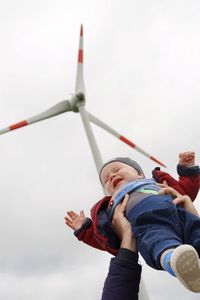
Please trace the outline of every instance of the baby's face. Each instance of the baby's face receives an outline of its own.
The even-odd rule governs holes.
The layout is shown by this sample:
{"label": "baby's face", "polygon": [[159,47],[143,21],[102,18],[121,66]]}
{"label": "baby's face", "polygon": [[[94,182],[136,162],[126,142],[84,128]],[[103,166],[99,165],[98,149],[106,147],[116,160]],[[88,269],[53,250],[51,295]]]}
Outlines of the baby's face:
{"label": "baby's face", "polygon": [[101,180],[104,186],[104,187],[110,195],[112,195],[123,185],[133,180],[140,179],[144,177],[141,173],[140,175],[137,170],[130,166],[121,162],[114,162],[110,163],[104,167],[101,173]]}

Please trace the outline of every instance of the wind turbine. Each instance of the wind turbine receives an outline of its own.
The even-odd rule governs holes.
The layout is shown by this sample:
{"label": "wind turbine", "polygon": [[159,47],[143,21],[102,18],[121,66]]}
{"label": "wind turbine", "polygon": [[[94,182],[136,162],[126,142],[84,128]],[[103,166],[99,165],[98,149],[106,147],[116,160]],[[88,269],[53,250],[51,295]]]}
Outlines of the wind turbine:
{"label": "wind turbine", "polygon": [[[23,127],[58,115],[70,111],[80,113],[81,117],[86,133],[92,153],[95,163],[98,172],[99,171],[103,163],[100,153],[97,146],[96,142],[90,123],[91,122],[95,124],[111,134],[126,144],[158,164],[165,167],[165,165],[153,156],[149,154],[141,148],[124,136],[119,133],[90,113],[85,109],[85,89],[83,71],[83,27],[81,24],[80,33],[77,68],[76,79],[75,92],[70,100],[63,100],[47,110],[41,113],[27,119],[11,125],[0,130],[0,134],[4,134],[9,132]],[[140,291],[140,300],[148,300],[149,298],[142,280]]]}
{"label": "wind turbine", "polygon": [[0,130],[0,134],[4,134],[9,132],[23,127],[58,115],[70,111],[80,113],[85,130],[87,135],[94,160],[98,172],[102,164],[102,159],[96,143],[95,139],[90,123],[91,122],[95,124],[110,133],[117,138],[126,144],[158,164],[165,167],[165,165],[153,156],[149,154],[130,140],[106,124],[90,113],[85,109],[85,89],[83,71],[83,27],[81,24],[78,56],[78,60],[76,78],[75,92],[70,100],[63,100],[47,110],[41,113],[27,119],[11,125],[7,127]]}

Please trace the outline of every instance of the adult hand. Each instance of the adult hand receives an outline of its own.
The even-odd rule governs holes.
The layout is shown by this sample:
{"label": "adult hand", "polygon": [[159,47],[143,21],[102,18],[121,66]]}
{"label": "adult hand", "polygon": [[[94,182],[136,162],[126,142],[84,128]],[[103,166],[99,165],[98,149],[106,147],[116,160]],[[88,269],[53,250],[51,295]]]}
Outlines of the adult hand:
{"label": "adult hand", "polygon": [[158,184],[161,188],[161,190],[159,192],[160,195],[171,195],[174,199],[182,195],[174,189],[165,184]]}
{"label": "adult hand", "polygon": [[197,216],[199,216],[199,214],[194,205],[190,197],[186,195],[182,195],[174,189],[168,186],[160,185],[161,187],[163,186],[160,191],[159,194],[167,194],[171,195],[174,199],[173,198],[173,203],[176,205],[181,205],[188,211],[193,214]]}
{"label": "adult hand", "polygon": [[173,200],[173,203],[176,205],[182,205],[186,210],[195,215],[199,217],[199,214],[192,201],[190,197],[186,195],[181,195],[179,196]]}
{"label": "adult hand", "polygon": [[135,252],[137,251],[137,246],[136,241],[133,235],[130,222],[128,221],[124,215],[128,201],[129,195],[127,195],[129,194],[125,195],[124,199],[120,204],[119,203],[115,209],[113,216],[112,223],[112,227],[116,234],[117,234],[121,241],[121,248],[126,248],[131,250]]}

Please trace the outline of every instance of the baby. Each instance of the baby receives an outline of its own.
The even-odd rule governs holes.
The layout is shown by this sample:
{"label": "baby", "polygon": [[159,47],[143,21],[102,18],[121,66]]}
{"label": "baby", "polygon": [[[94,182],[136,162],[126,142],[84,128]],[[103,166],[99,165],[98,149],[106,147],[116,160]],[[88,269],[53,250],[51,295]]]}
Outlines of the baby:
{"label": "baby", "polygon": [[[146,179],[143,170],[134,160],[124,157],[118,157],[105,163],[100,171],[100,180],[110,196],[105,197],[94,205],[91,211],[91,219],[86,218],[82,210],[79,215],[70,210],[65,218],[66,224],[74,230],[74,234],[80,240],[96,248],[107,251],[116,255],[120,245],[120,241],[112,229],[111,225],[113,212],[117,204],[124,198],[125,194],[129,193],[129,200],[126,211],[126,216],[131,224],[132,230],[138,242],[138,249],[148,265],[156,269],[168,271],[171,275],[175,276],[183,283],[185,287],[194,292],[200,292],[200,271],[198,259],[200,252],[200,218],[186,211],[183,207],[175,206],[170,195],[159,195],[159,188],[154,179]],[[197,182],[199,187],[200,169],[195,164],[195,156],[194,152],[184,152],[179,155],[179,168],[182,172],[179,180],[184,183],[180,186],[184,190],[191,191],[196,188]]]}

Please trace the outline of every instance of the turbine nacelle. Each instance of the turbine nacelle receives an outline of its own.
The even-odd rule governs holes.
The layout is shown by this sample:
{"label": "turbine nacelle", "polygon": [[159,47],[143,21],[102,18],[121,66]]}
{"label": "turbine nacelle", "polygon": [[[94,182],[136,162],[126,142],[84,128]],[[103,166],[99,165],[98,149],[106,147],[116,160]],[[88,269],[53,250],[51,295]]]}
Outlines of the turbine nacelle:
{"label": "turbine nacelle", "polygon": [[80,106],[84,106],[85,104],[85,96],[83,92],[79,92],[77,93],[73,96],[72,97],[69,103],[70,103],[70,107],[73,112],[79,112],[79,108]]}

